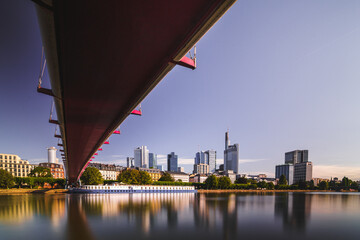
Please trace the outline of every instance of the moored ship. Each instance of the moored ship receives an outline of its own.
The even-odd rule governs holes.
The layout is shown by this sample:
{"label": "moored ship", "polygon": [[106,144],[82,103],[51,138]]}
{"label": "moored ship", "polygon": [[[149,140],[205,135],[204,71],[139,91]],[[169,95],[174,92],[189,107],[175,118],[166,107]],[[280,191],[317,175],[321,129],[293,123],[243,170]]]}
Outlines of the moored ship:
{"label": "moored ship", "polygon": [[150,185],[84,185],[79,187],[69,187],[69,193],[175,193],[196,192],[195,187],[193,186],[172,186]]}

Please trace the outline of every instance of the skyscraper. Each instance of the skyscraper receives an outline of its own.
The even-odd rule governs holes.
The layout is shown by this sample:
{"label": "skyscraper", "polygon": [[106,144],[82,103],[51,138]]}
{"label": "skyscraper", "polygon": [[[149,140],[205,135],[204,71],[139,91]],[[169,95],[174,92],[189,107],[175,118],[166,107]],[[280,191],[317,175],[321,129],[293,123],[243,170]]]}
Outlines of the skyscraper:
{"label": "skyscraper", "polygon": [[310,181],[312,178],[312,169],[313,167],[312,162],[308,161],[308,150],[293,150],[295,151],[287,152],[285,154],[285,164],[281,165],[277,165],[276,168],[275,177],[279,179],[281,175],[285,175],[289,185],[294,184],[292,183],[297,183],[300,181]]}
{"label": "skyscraper", "polygon": [[148,168],[149,164],[149,151],[146,146],[142,146],[137,148],[134,150],[134,166],[137,167]]}
{"label": "skyscraper", "polygon": [[171,152],[171,153],[167,155],[167,165],[168,171],[177,172],[178,168],[178,156],[173,152]]}
{"label": "skyscraper", "polygon": [[224,171],[230,170],[234,170],[232,171],[237,174],[239,173],[239,144],[236,144],[230,145],[229,135],[229,131],[228,130],[225,134],[225,141],[224,160]]}
{"label": "skyscraper", "polygon": [[149,153],[149,168],[157,168],[157,154],[151,153]]}
{"label": "skyscraper", "polygon": [[276,178],[280,179],[281,175],[284,175],[286,177],[287,183],[288,185],[292,185],[294,181],[294,165],[292,164],[284,164],[282,165],[277,165],[276,167],[275,178]]}
{"label": "skyscraper", "polygon": [[127,157],[127,167],[129,168],[134,167],[134,158],[132,157]]}
{"label": "skyscraper", "polygon": [[195,158],[195,164],[209,164],[209,160],[208,155],[206,152],[202,151],[198,152],[197,151]]}
{"label": "skyscraper", "polygon": [[285,163],[294,164],[306,162],[308,162],[308,150],[293,150],[295,151],[287,152],[285,154]]}
{"label": "skyscraper", "polygon": [[216,170],[216,151],[214,150],[208,150],[205,152],[208,156],[209,171],[212,173],[214,173]]}

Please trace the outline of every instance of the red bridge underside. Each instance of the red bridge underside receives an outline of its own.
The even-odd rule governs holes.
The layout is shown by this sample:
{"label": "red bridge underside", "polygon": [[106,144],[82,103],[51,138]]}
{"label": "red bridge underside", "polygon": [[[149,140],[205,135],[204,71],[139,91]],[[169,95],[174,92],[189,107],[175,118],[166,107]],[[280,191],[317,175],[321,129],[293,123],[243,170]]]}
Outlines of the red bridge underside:
{"label": "red bridge underside", "polygon": [[[48,65],[53,91],[57,90],[58,94],[55,99],[62,135],[65,150],[68,181],[75,182],[78,178],[81,171],[95,152],[120,124],[165,75],[185,54],[184,49],[189,50],[192,41],[196,41],[206,32],[200,29],[206,25],[212,26],[215,21],[210,19],[216,14],[222,15],[232,5],[233,1],[215,0],[188,0],[174,1],[170,0],[148,1],[81,1],[54,1],[52,5],[44,7],[41,1],[35,1],[44,43],[51,30],[55,32],[55,39],[50,39],[56,45],[44,44],[47,58],[56,55],[55,59]],[[46,25],[49,21],[44,21],[43,15],[50,16],[53,20],[53,28]]]}

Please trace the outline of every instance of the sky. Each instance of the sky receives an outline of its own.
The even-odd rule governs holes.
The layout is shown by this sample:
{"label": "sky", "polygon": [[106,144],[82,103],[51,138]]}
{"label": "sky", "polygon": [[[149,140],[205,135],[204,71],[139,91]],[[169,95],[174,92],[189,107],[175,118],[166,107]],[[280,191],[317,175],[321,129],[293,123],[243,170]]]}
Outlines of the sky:
{"label": "sky", "polygon": [[[158,162],[166,167],[166,155],[174,151],[179,157],[179,166],[183,166],[187,172],[191,172],[196,151],[212,149],[217,150],[217,164],[222,163],[225,131],[229,129],[231,143],[240,143],[240,172],[249,174],[264,173],[274,177],[275,165],[284,163],[284,152],[300,149],[309,149],[309,159],[314,165],[313,176],[326,178],[347,176],[353,179],[360,179],[359,147],[360,143],[360,80],[360,1],[306,0],[243,1],[239,0],[197,44],[197,69],[193,71],[179,66],[175,67],[142,102],[143,116],[129,116],[121,126],[121,135],[111,136],[109,145],[105,145],[95,161],[125,165],[127,156],[133,156],[135,147],[146,145],[150,151],[158,154]],[[30,0],[0,0],[0,153],[16,154],[32,163],[47,161],[47,147],[56,146],[57,141],[53,136],[55,126],[48,123],[52,98],[37,93],[36,89],[39,72],[42,44],[35,9]],[[49,86],[49,80],[45,78],[44,87]]]}

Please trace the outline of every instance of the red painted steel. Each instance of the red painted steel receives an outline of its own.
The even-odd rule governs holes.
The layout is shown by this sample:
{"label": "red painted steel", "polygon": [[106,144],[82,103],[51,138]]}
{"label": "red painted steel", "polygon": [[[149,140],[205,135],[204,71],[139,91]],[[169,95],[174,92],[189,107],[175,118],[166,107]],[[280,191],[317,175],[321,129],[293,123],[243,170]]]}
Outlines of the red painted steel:
{"label": "red painted steel", "polygon": [[50,92],[45,89],[37,89],[42,93],[54,96],[59,124],[66,154],[66,171],[70,182],[75,182],[86,163],[130,113],[149,93],[173,67],[173,62],[178,61],[189,66],[194,66],[192,62],[182,56],[186,54],[196,42],[226,11],[233,4],[234,0],[193,0],[171,1],[167,0],[151,1],[142,0],[136,1],[115,0],[110,4],[105,4],[101,1],[90,0],[80,1],[52,1],[52,11],[36,5],[52,88]]}
{"label": "red painted steel", "polygon": [[131,114],[136,115],[140,115],[141,117],[142,113],[141,110],[136,110],[136,109],[132,111]]}
{"label": "red painted steel", "polygon": [[194,70],[196,67],[196,63],[194,59],[189,58],[185,56],[178,62],[177,63],[177,64],[183,66]]}

